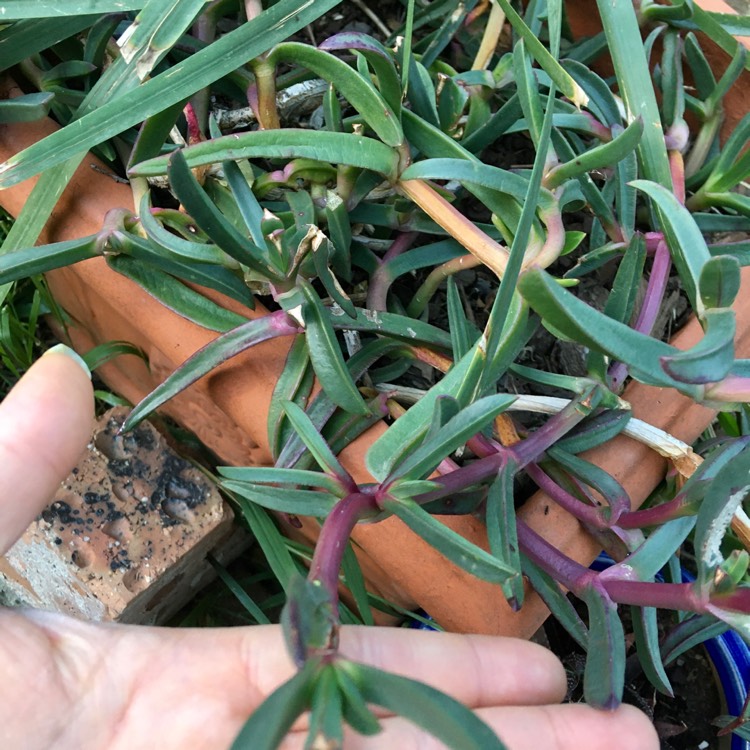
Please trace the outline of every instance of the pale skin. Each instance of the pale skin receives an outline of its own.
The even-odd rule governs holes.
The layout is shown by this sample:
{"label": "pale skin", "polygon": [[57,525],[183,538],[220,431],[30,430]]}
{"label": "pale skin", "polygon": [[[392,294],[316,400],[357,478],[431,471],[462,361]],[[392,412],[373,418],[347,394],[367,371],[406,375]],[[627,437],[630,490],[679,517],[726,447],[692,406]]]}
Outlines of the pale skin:
{"label": "pale skin", "polygon": [[[0,747],[15,750],[112,750],[169,749],[215,750],[229,747],[245,719],[275,687],[294,672],[277,626],[200,630],[88,624],[57,614],[1,610],[0,619]],[[511,639],[386,629],[344,627],[341,636],[341,651],[347,657],[428,682],[466,703],[490,723],[511,750],[656,750],[659,745],[653,726],[644,714],[627,705],[614,712],[601,712],[583,705],[558,705],[565,692],[565,672],[556,657],[538,645]],[[0,553],[5,551],[43,507],[63,477],[71,470],[88,439],[93,417],[92,385],[76,361],[62,353],[44,356],[0,405]],[[368,739],[352,734],[346,739],[345,748],[437,748],[441,745],[399,718],[385,717],[384,734]],[[305,734],[303,726],[288,737],[283,748],[303,748]]]}

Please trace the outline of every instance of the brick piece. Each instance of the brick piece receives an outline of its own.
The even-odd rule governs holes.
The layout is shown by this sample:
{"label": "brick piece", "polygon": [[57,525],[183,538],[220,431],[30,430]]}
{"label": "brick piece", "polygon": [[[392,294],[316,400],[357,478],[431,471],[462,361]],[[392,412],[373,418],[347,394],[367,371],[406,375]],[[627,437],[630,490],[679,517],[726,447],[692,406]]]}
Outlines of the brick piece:
{"label": "brick piece", "polygon": [[246,540],[232,530],[233,513],[199,470],[173,452],[152,424],[144,423],[125,435],[116,434],[128,411],[117,407],[106,413],[98,422],[86,453],[48,506],[0,562],[0,600],[12,606],[27,606],[66,613],[89,620],[150,624],[165,621],[182,606],[212,577],[213,570],[205,556],[219,545],[228,544],[236,555]]}

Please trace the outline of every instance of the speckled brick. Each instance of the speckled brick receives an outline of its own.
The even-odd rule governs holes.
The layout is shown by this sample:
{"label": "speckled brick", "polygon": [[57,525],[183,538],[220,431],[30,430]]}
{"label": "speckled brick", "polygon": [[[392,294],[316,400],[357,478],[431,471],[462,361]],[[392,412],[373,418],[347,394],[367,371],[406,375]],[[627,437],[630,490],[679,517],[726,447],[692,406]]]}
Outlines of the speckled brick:
{"label": "speckled brick", "polygon": [[212,568],[206,559],[208,553],[220,547],[222,559],[241,549],[246,540],[232,528],[233,513],[201,471],[172,451],[151,423],[143,423],[129,433],[117,435],[128,410],[116,407],[98,421],[91,444],[75,469],[60,487],[54,499],[0,562],[0,600],[7,604],[59,611],[86,619],[144,623],[164,622],[212,578]]}

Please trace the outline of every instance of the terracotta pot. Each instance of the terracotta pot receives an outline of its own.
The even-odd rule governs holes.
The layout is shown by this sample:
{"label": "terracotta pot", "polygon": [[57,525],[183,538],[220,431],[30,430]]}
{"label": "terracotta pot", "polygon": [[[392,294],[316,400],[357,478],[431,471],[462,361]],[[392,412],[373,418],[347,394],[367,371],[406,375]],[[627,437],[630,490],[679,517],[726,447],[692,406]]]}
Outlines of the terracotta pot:
{"label": "terracotta pot", "polygon": [[[50,289],[72,319],[67,331],[75,347],[82,352],[108,340],[129,340],[147,353],[149,366],[134,356],[122,356],[100,369],[100,375],[115,392],[136,403],[193,353],[216,336],[167,310],[133,283],[110,270],[100,258],[48,274]],[[539,597],[530,592],[521,612],[515,614],[507,607],[498,588],[476,579],[450,563],[395,518],[377,524],[358,526],[353,535],[363,569],[374,591],[406,607],[422,606],[449,630],[529,637],[548,615]],[[291,341],[279,338],[253,348],[210,374],[165,406],[163,411],[183,423],[225,462],[243,465],[268,463],[270,458],[265,427],[270,397]],[[105,212],[114,207],[133,207],[130,189],[92,168],[95,158],[87,156],[46,227],[44,241],[60,241],[98,232]],[[624,392],[636,415],[690,444],[714,418],[714,412],[672,391],[632,383]],[[617,478],[630,494],[635,507],[640,505],[665,474],[665,460],[635,441],[623,436],[586,455]],[[571,557],[588,565],[600,549],[575,520],[539,491],[522,508],[519,515],[534,529]],[[17,126],[0,126],[0,160],[4,160],[54,130],[51,120]],[[738,328],[737,357],[750,357],[750,271],[745,269],[736,307]],[[358,481],[370,481],[363,464],[367,449],[386,427],[379,423],[345,450],[341,459]],[[479,545],[487,546],[484,526],[473,517],[447,517],[443,521]],[[32,180],[0,193],[0,204],[16,216],[31,191]],[[738,106],[730,116],[739,119],[746,110],[749,77],[746,72],[728,101]],[[701,328],[694,319],[671,342],[686,349],[702,337]],[[250,312],[229,299],[221,302],[251,318],[263,314],[262,308]],[[0,96],[12,95],[13,83],[6,80]],[[310,521],[302,532],[314,538],[316,525]],[[581,20],[593,15],[582,9]]]}

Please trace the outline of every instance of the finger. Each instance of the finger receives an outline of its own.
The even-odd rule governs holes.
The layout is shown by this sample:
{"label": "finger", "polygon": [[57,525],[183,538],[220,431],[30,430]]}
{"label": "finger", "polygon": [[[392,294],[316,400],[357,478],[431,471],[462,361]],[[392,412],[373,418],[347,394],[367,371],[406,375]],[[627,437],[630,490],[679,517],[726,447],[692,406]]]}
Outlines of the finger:
{"label": "finger", "polygon": [[77,359],[56,348],[43,356],[11,391],[0,406],[0,555],[8,549],[49,500],[60,482],[72,469],[90,437],[93,419],[93,394],[90,379]]}
{"label": "finger", "polygon": [[551,652],[537,644],[517,639],[475,635],[465,635],[401,629],[352,627],[342,629],[340,652],[347,658],[425,682],[452,695],[472,708],[484,706],[544,704],[562,701],[568,684],[563,666]]}
{"label": "finger", "polygon": [[[61,677],[56,681],[66,685],[66,694],[96,696],[94,711],[80,709],[78,723],[69,727],[71,746],[80,738],[76,733],[84,730],[90,745],[120,750],[110,735],[114,723],[130,749],[151,747],[153,737],[170,737],[169,747],[213,748],[228,747],[251,713],[272,691],[295,673],[278,626],[201,630],[91,625],[57,615],[27,612],[26,620],[44,631],[46,641],[56,646],[49,660]],[[542,703],[558,700],[564,692],[564,674],[558,661],[541,647],[513,639],[420,632],[394,629],[344,627],[341,636],[341,652],[349,658],[423,680],[474,707],[502,703]]]}
{"label": "finger", "polygon": [[[659,750],[660,745],[654,726],[647,716],[632,706],[624,705],[615,711],[601,711],[582,704],[521,707],[498,707],[478,709],[476,713],[493,728],[508,750],[600,750]],[[348,729],[344,733],[344,746],[349,750],[381,750],[385,748],[409,748],[421,750],[444,750],[445,745],[401,716],[381,720],[382,732],[367,738]],[[305,746],[306,734],[301,731],[288,736],[280,750],[300,750]]]}
{"label": "finger", "polygon": [[[541,705],[561,701],[566,691],[566,677],[562,665],[552,653],[538,645],[517,639],[472,635],[464,635],[390,628],[345,627],[341,629],[340,652],[343,657],[424,682],[446,692],[472,708],[499,705]],[[255,627],[251,629],[219,629],[211,631],[211,650],[205,650],[206,631],[173,631],[174,637],[182,639],[180,649],[190,654],[189,662],[201,675],[201,679],[211,679],[223,685],[255,685],[254,700],[269,695],[276,687],[295,673],[279,628]]]}

